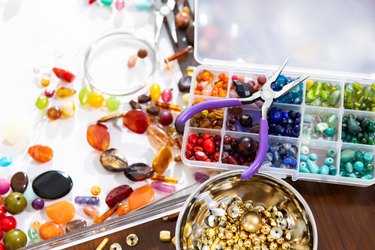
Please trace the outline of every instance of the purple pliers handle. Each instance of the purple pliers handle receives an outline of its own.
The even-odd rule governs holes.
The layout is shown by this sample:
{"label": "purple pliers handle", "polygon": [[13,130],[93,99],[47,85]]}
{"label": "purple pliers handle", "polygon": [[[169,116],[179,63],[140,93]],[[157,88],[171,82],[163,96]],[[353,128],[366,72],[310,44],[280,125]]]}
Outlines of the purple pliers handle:
{"label": "purple pliers handle", "polygon": [[[238,106],[242,106],[243,104],[240,99],[234,98],[230,98],[228,99],[212,100],[203,102],[195,105],[190,108],[182,113],[176,121],[177,125],[184,125],[193,115],[198,113],[204,110],[215,108],[220,108]],[[254,161],[247,170],[244,171],[241,176],[244,181],[252,177],[256,173],[257,173],[260,167],[261,167],[266,155],[268,147],[268,123],[267,119],[262,118],[260,121],[259,142],[259,149],[256,157]]]}

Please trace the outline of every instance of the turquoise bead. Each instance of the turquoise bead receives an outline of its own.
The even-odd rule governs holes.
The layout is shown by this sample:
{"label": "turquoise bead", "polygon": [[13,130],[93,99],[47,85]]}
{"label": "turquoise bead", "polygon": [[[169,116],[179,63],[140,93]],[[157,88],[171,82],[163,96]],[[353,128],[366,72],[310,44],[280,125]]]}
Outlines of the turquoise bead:
{"label": "turquoise bead", "polygon": [[358,162],[359,161],[363,162],[364,161],[363,154],[361,151],[356,151],[355,154],[355,158]]}
{"label": "turquoise bead", "polygon": [[336,155],[336,150],[333,148],[331,148],[327,151],[326,156],[329,157],[334,158]]}
{"label": "turquoise bead", "polygon": [[313,153],[311,153],[309,158],[310,158],[311,161],[316,161],[318,157],[317,154]]}
{"label": "turquoise bead", "polygon": [[361,179],[365,179],[369,180],[373,178],[371,174],[367,174],[363,176],[362,175]]}
{"label": "turquoise bead", "polygon": [[339,172],[340,176],[345,176],[345,171],[341,170],[343,171],[340,171],[340,174]]}
{"label": "turquoise bead", "polygon": [[350,162],[349,162],[345,164],[345,169],[346,173],[349,173],[347,174],[352,173],[353,173],[354,168],[353,170],[353,164]]}
{"label": "turquoise bead", "polygon": [[310,160],[307,160],[306,163],[308,168],[310,172],[315,174],[319,172],[319,168],[316,163]]}
{"label": "turquoise bead", "polygon": [[152,7],[152,2],[149,0],[145,0],[143,1],[138,1],[136,2],[136,6],[137,10],[143,11],[147,11],[151,9]]}
{"label": "turquoise bead", "polygon": [[310,171],[306,168],[308,167],[304,167],[300,166],[299,172],[304,173],[310,173]]}
{"label": "turquoise bead", "polygon": [[329,167],[326,165],[322,165],[324,166],[321,166],[319,170],[319,174],[328,175],[330,171]]}
{"label": "turquoise bead", "polygon": [[353,178],[357,178],[357,175],[353,173],[350,173],[348,176],[348,177]]}
{"label": "turquoise bead", "polygon": [[356,171],[360,172],[364,170],[364,165],[361,161],[357,161],[354,163],[354,167],[355,171]]}
{"label": "turquoise bead", "polygon": [[12,157],[8,156],[3,156],[5,157],[0,158],[0,166],[5,167],[6,167],[12,164],[13,161]]}
{"label": "turquoise bead", "polygon": [[308,156],[304,154],[301,154],[300,157],[300,161],[305,162],[308,160]]}
{"label": "turquoise bead", "polygon": [[324,134],[328,137],[331,137],[335,135],[336,132],[334,128],[327,128],[324,132],[326,133]]}
{"label": "turquoise bead", "polygon": [[341,162],[346,163],[353,161],[353,160],[355,156],[355,152],[352,150],[348,149],[341,151]]}
{"label": "turquoise bead", "polygon": [[110,6],[113,2],[113,0],[101,0],[102,4],[106,6]]}
{"label": "turquoise bead", "polygon": [[41,241],[41,239],[38,233],[35,229],[31,228],[28,231],[28,235],[31,242],[31,243],[35,244],[33,243],[37,243]]}
{"label": "turquoise bead", "polygon": [[325,165],[330,166],[334,164],[334,159],[330,157],[327,157],[325,160]]}
{"label": "turquoise bead", "polygon": [[365,163],[371,163],[373,160],[373,154],[369,152],[365,152],[363,155],[363,159]]}
{"label": "turquoise bead", "polygon": [[337,171],[337,169],[334,165],[330,165],[332,166],[329,166],[329,174],[332,175],[336,175]]}

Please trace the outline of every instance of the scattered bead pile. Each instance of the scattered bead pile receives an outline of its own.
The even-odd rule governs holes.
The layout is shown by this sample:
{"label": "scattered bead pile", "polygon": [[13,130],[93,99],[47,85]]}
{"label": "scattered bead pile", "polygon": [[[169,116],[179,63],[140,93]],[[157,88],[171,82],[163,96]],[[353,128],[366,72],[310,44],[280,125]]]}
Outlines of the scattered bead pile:
{"label": "scattered bead pile", "polygon": [[344,106],[346,109],[350,109],[368,111],[375,111],[375,83],[372,83],[372,85],[363,85],[357,82],[351,83],[353,84],[347,83],[345,84],[344,101]]}
{"label": "scattered bead pile", "polygon": [[245,136],[238,138],[233,137],[229,135],[224,135],[222,161],[224,163],[236,165],[242,165],[249,166],[254,159],[255,159],[258,148],[258,142],[248,136]]}
{"label": "scattered bead pile", "polygon": [[266,158],[262,166],[263,167],[272,167],[281,168],[292,169],[296,169],[297,165],[298,149],[298,147],[289,143],[279,143],[271,142],[269,145],[267,155],[266,153]]}
{"label": "scattered bead pile", "polygon": [[300,133],[301,113],[297,111],[289,110],[291,111],[285,111],[281,109],[274,107],[272,108],[271,108],[268,115],[269,133],[269,134],[274,135],[279,135],[291,137],[298,137]]}

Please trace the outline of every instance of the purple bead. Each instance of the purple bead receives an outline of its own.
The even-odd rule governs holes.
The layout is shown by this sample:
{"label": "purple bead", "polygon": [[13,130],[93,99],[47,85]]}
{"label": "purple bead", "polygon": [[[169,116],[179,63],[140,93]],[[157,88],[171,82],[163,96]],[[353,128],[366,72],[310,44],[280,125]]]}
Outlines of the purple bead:
{"label": "purple bead", "polygon": [[175,186],[166,184],[161,182],[152,182],[151,185],[151,187],[158,191],[166,193],[174,193],[176,190]]}
{"label": "purple bead", "polygon": [[40,198],[37,198],[33,200],[31,206],[32,204],[33,209],[38,210],[39,210],[43,209],[45,204],[44,200]]}
{"label": "purple bead", "polygon": [[195,172],[194,175],[195,182],[196,181],[200,183],[202,183],[209,179],[209,176],[206,174],[199,172]]}
{"label": "purple bead", "polygon": [[75,203],[81,205],[98,205],[99,203],[99,198],[94,196],[77,196],[75,199]]}

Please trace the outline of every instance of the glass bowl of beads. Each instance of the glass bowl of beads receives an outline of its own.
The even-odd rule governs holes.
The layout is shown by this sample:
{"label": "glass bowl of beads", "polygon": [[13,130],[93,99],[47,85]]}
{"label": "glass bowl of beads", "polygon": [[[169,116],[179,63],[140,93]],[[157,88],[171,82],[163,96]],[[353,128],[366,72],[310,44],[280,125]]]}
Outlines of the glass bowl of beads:
{"label": "glass bowl of beads", "polygon": [[292,187],[284,181],[265,174],[258,174],[246,181],[241,180],[241,170],[235,170],[220,174],[202,184],[186,201],[180,213],[176,228],[176,249],[240,249],[244,248],[259,249],[317,249],[318,239],[316,224],[312,213],[308,205],[301,195]]}
{"label": "glass bowl of beads", "polygon": [[146,40],[137,35],[127,31],[115,31],[103,35],[99,37],[87,48],[85,56],[84,65],[85,80],[97,90],[103,93],[111,95],[125,95],[130,94],[144,87],[154,72],[157,64],[156,54],[154,46]]}

